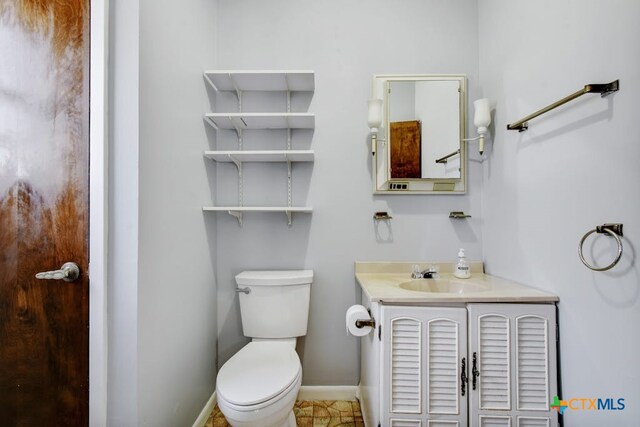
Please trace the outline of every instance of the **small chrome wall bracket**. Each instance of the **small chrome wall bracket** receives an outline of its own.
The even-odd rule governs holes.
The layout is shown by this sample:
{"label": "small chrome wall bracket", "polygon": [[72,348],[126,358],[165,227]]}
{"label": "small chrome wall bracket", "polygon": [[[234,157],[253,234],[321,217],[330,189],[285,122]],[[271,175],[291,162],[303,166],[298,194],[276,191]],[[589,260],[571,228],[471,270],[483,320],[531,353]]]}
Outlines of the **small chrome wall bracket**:
{"label": "small chrome wall bracket", "polygon": [[619,80],[616,80],[609,83],[603,84],[590,84],[586,85],[585,89],[587,93],[600,93],[601,97],[605,97],[619,90]]}
{"label": "small chrome wall bracket", "polygon": [[388,212],[384,211],[379,211],[381,212],[376,212],[374,213],[373,218],[375,221],[388,220],[392,219],[392,217]]}
{"label": "small chrome wall bracket", "polygon": [[456,219],[460,219],[469,218],[472,216],[467,214],[466,214],[462,211],[453,211],[449,213],[449,218]]}
{"label": "small chrome wall bracket", "polygon": [[607,223],[609,224],[604,224],[596,227],[595,229],[597,233],[604,234],[602,233],[607,233],[607,229],[611,231],[617,235],[622,237],[623,235],[623,224],[615,223]]}
{"label": "small chrome wall bracket", "polygon": [[[581,261],[585,266],[594,271],[605,271],[610,269],[618,263],[622,256],[623,248],[622,242],[620,238],[623,236],[623,224],[617,223],[608,223],[596,227],[585,234],[580,241],[578,248],[578,253]],[[607,234],[616,239],[617,245],[617,253],[615,258],[609,265],[602,267],[596,267],[589,264],[585,259],[583,255],[583,246],[586,239],[593,233],[603,234]]]}

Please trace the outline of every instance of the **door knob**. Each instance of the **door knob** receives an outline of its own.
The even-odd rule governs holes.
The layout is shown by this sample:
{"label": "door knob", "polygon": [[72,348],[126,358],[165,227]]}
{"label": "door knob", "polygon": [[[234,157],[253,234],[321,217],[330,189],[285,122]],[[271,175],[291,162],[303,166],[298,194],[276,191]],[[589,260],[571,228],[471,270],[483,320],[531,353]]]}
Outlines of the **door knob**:
{"label": "door knob", "polygon": [[77,264],[73,262],[68,262],[63,264],[60,270],[47,271],[38,273],[34,276],[38,279],[47,280],[63,280],[69,282],[76,280],[79,276],[80,272],[79,268]]}

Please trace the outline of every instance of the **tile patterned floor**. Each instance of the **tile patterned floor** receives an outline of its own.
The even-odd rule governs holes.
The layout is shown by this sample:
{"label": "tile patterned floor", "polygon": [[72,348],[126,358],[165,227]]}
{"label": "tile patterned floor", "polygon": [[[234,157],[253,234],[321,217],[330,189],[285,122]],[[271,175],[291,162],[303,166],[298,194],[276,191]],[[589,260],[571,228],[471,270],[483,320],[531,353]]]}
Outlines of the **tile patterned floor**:
{"label": "tile patterned floor", "polygon": [[[343,401],[323,400],[321,401],[297,401],[294,407],[294,413],[299,427],[364,427],[364,424],[360,408],[359,402],[355,401]],[[204,427],[227,427],[229,425],[217,405],[207,421]]]}

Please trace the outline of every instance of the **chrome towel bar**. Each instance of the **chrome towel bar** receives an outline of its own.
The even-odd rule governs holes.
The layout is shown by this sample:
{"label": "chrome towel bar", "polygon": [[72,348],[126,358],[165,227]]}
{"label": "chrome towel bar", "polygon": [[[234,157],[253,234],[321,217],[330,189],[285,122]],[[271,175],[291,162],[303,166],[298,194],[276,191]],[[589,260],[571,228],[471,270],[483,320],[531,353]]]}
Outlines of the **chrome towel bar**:
{"label": "chrome towel bar", "polygon": [[604,97],[619,90],[619,79],[606,84],[590,84],[586,85],[581,89],[556,102],[533,113],[516,122],[507,125],[507,130],[517,130],[521,132],[528,130],[528,121],[556,108],[581,96],[588,93],[600,93],[602,97]]}
{"label": "chrome towel bar", "polygon": [[447,155],[436,160],[435,159],[435,163],[447,163],[448,159],[460,153],[460,149],[457,150]]}

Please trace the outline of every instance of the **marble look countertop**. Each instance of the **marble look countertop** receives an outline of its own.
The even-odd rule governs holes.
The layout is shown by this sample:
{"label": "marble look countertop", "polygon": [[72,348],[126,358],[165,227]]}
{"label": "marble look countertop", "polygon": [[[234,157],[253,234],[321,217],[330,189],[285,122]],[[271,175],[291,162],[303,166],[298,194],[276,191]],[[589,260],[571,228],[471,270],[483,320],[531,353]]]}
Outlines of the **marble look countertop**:
{"label": "marble look countertop", "polygon": [[[479,262],[470,262],[471,277],[467,279],[458,279],[453,276],[454,263],[434,262],[355,262],[355,276],[363,291],[372,301],[383,303],[410,304],[423,303],[512,302],[545,302],[549,303],[559,301],[557,296],[512,281],[489,275],[483,273],[483,264]],[[433,282],[434,285],[451,286],[451,292],[427,292],[404,289],[399,285],[411,281],[412,265],[419,264],[422,271],[432,264],[439,267],[439,277],[435,279],[421,279],[425,281],[431,280],[440,281],[439,283]]]}

